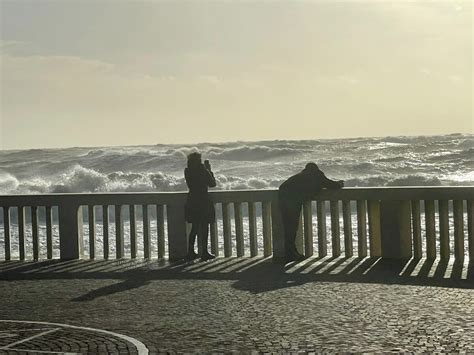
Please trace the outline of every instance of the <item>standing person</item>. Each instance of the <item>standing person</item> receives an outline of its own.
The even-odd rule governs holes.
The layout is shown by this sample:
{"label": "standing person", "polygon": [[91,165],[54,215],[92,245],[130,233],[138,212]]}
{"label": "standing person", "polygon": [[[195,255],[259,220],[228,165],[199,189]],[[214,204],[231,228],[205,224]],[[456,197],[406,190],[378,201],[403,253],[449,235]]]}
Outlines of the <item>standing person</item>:
{"label": "standing person", "polygon": [[301,172],[287,179],[279,188],[279,202],[284,228],[286,262],[304,259],[304,256],[298,253],[295,244],[297,230],[299,223],[301,210],[304,202],[310,200],[320,191],[324,188],[341,188],[345,185],[343,180],[336,181],[328,179],[315,163],[309,162]]}
{"label": "standing person", "polygon": [[208,252],[208,245],[209,224],[215,222],[215,209],[208,192],[208,187],[216,187],[216,182],[208,159],[202,164],[200,153],[195,152],[188,155],[187,160],[187,167],[184,171],[185,178],[189,191],[185,207],[185,217],[187,222],[192,223],[192,228],[189,235],[188,254],[188,258],[193,259],[198,257],[194,250],[195,238],[197,234],[201,242],[202,246],[201,260],[203,261],[215,258],[216,257]]}

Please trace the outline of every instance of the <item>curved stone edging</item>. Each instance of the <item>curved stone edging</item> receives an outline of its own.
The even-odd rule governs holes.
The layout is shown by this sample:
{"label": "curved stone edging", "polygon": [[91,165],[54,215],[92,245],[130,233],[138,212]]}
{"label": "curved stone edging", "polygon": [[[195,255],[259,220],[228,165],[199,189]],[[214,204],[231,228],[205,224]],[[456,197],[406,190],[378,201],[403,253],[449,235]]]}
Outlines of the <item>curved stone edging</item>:
{"label": "curved stone edging", "polygon": [[97,332],[113,336],[124,340],[129,342],[135,346],[137,350],[139,355],[148,355],[149,352],[146,346],[141,342],[134,338],[124,335],[105,330],[87,327],[76,326],[58,323],[45,322],[33,321],[9,320],[4,320],[0,319],[0,322],[7,323],[17,323],[36,324],[57,326],[66,328],[77,329],[88,331]]}

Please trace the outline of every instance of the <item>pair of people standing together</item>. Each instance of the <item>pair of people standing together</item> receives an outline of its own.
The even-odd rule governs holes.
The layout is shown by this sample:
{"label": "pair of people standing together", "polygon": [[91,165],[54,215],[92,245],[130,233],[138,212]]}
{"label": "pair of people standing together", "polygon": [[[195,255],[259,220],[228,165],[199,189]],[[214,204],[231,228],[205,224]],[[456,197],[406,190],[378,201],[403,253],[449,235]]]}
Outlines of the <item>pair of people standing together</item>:
{"label": "pair of people standing together", "polygon": [[[217,186],[209,161],[205,160],[203,165],[200,154],[196,152],[189,155],[185,172],[185,178],[189,191],[185,207],[186,222],[192,223],[192,228],[189,237],[188,259],[194,259],[198,257],[194,250],[195,239],[198,235],[202,245],[201,260],[205,261],[216,257],[208,252],[208,245],[209,224],[215,222],[215,212],[214,205],[208,193],[208,188]],[[316,194],[324,188],[341,188],[345,185],[343,180],[336,181],[328,179],[315,163],[308,163],[301,172],[288,178],[279,188],[279,203],[285,234],[285,244],[286,262],[302,260],[304,256],[298,253],[295,244],[296,235],[303,203],[314,198]]]}

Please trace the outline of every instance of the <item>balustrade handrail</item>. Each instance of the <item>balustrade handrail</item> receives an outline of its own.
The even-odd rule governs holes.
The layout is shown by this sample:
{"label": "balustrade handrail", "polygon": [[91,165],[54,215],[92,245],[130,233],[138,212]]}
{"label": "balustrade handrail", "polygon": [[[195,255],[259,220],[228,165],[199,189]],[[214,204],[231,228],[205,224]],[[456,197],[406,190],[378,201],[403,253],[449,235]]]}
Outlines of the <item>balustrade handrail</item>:
{"label": "balustrade handrail", "polygon": [[[57,204],[63,201],[81,205],[94,204],[128,204],[161,203],[165,204],[182,202],[186,195],[186,190],[176,192],[118,192],[64,193],[38,194],[24,195],[25,194],[0,195],[0,206],[5,207],[19,204],[24,206]],[[326,189],[314,196],[313,200],[355,200],[359,199],[372,200],[459,200],[474,199],[474,186],[411,186],[407,187],[351,187],[334,190]],[[277,197],[277,189],[256,189],[254,190],[227,190],[209,191],[215,202],[258,202],[270,200]]]}

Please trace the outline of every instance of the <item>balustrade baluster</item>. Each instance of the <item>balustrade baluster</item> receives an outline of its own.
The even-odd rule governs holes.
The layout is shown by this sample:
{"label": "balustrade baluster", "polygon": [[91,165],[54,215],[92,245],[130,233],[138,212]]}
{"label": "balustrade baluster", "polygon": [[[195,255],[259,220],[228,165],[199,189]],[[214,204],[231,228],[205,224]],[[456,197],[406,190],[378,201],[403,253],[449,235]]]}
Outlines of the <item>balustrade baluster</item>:
{"label": "balustrade baluster", "polygon": [[89,205],[88,208],[88,212],[89,234],[89,251],[90,259],[95,259],[96,249],[96,240],[95,219],[95,209],[93,205]]}
{"label": "balustrade baluster", "polygon": [[143,232],[144,254],[144,258],[146,259],[150,259],[151,257],[151,247],[150,230],[149,213],[148,208],[148,204],[144,204],[143,206],[142,204],[143,227]]}
{"label": "balustrade baluster", "polygon": [[340,240],[340,234],[339,211],[339,204],[337,200],[331,200],[330,203],[331,224],[332,246],[332,256],[337,257],[341,255]]}
{"label": "balustrade baluster", "polygon": [[463,209],[463,200],[454,200],[453,203],[454,232],[454,246],[455,260],[462,262],[464,259],[464,232]]}
{"label": "balustrade baluster", "polygon": [[35,261],[39,260],[39,246],[38,225],[38,207],[36,206],[31,206],[31,212],[32,232],[33,256],[33,258]]}
{"label": "balustrade baluster", "polygon": [[224,202],[222,205],[223,226],[224,242],[224,257],[228,257],[232,256],[231,232],[231,218],[229,212],[229,203]]}
{"label": "balustrade baluster", "polygon": [[5,256],[5,260],[7,261],[11,260],[11,252],[10,231],[10,220],[9,207],[4,206],[3,209],[4,238]]}
{"label": "balustrade baluster", "polygon": [[348,258],[353,256],[353,250],[352,231],[351,210],[351,206],[350,201],[345,200],[342,204],[343,210],[343,220],[344,234],[344,238],[345,256]]}
{"label": "balustrade baluster", "polygon": [[164,206],[162,205],[157,205],[156,207],[157,221],[157,239],[158,253],[158,257],[159,259],[163,259],[165,255],[165,235],[164,218],[165,220],[164,211]]}
{"label": "balustrade baluster", "polygon": [[381,246],[381,228],[380,221],[381,223],[380,206],[380,201],[376,200],[367,200],[367,207],[369,227],[369,237],[370,257],[379,257],[382,255]]}
{"label": "balustrade baluster", "polygon": [[123,227],[122,210],[122,206],[120,205],[115,205],[115,215],[116,247],[116,259],[122,259],[124,256],[124,238]]}
{"label": "balustrade baluster", "polygon": [[262,204],[262,213],[263,235],[263,239],[264,257],[269,257],[272,253],[272,219],[271,215],[272,211],[271,202],[269,201],[263,201]]}
{"label": "balustrade baluster", "polygon": [[313,224],[312,217],[312,201],[306,201],[303,206],[303,210],[304,242],[304,256],[308,257],[312,256],[314,252],[313,247],[313,227],[312,222]]}
{"label": "balustrade baluster", "polygon": [[170,261],[174,261],[181,260],[187,257],[189,244],[188,245],[188,240],[184,206],[185,199],[182,199],[179,203],[173,202],[166,204],[167,231],[168,239],[168,253]]}
{"label": "balustrade baluster", "polygon": [[25,245],[25,207],[23,206],[19,206],[18,209],[18,217],[19,239],[19,256],[20,260],[25,260],[26,256]]}
{"label": "balustrade baluster", "polygon": [[256,217],[255,208],[255,203],[253,202],[248,202],[248,207],[249,229],[250,252],[251,257],[254,257],[258,255],[257,233]]}
{"label": "balustrade baluster", "polygon": [[367,215],[366,200],[357,200],[357,217],[358,221],[357,225],[358,227],[358,257],[367,257],[367,220],[366,213]]}
{"label": "balustrade baluster", "polygon": [[297,230],[295,241],[295,245],[296,249],[299,253],[303,255],[304,253],[304,231],[303,233],[304,225],[304,221],[302,211],[302,207],[299,214],[299,218]]}
{"label": "balustrade baluster", "polygon": [[45,214],[46,224],[46,239],[47,255],[47,259],[52,259],[53,257],[53,251],[52,230],[52,207],[50,206],[46,206]]}
{"label": "balustrade baluster", "polygon": [[435,217],[435,205],[433,200],[425,200],[425,218],[426,240],[426,252],[428,260],[432,260],[436,258],[436,240]]}
{"label": "balustrade baluster", "polygon": [[439,215],[440,237],[440,253],[441,259],[449,259],[450,255],[449,236],[449,217],[448,200],[441,200],[437,203],[439,203]]}
{"label": "balustrade baluster", "polygon": [[[216,257],[219,256],[218,234],[217,216],[216,216],[214,221],[210,226],[210,235],[211,241],[210,239],[211,249],[211,253],[215,255]],[[214,210],[216,210],[216,206],[214,203]]]}
{"label": "balustrade baluster", "polygon": [[131,254],[131,258],[134,259],[137,257],[137,247],[136,226],[136,208],[134,204],[130,204],[129,207],[130,230],[130,236]]}
{"label": "balustrade baluster", "polygon": [[103,251],[104,259],[107,260],[109,259],[109,206],[107,205],[103,205],[102,207],[103,219]]}
{"label": "balustrade baluster", "polygon": [[317,201],[317,214],[318,236],[318,255],[320,258],[327,255],[327,247],[326,224],[326,201]]}
{"label": "balustrade baluster", "polygon": [[234,205],[235,229],[236,227],[236,242],[237,256],[240,257],[244,256],[244,245],[243,228],[242,207],[241,203],[239,202],[235,202]]}
{"label": "balustrade baluster", "polygon": [[422,258],[422,251],[421,232],[421,228],[420,205],[420,201],[415,199],[412,203],[412,214],[413,240],[414,258],[418,260]]}

